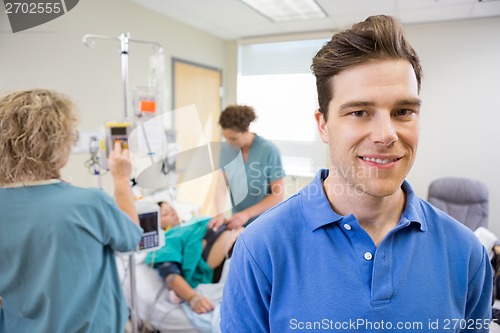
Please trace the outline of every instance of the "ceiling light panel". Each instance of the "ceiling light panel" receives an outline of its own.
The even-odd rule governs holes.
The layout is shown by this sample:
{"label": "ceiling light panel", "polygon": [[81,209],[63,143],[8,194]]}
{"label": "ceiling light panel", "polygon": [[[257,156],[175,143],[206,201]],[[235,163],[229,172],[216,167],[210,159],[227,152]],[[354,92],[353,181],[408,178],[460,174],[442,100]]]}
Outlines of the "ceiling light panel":
{"label": "ceiling light panel", "polygon": [[314,0],[239,0],[244,3],[272,21],[276,23],[297,21],[324,18],[328,16],[326,14],[323,10]]}

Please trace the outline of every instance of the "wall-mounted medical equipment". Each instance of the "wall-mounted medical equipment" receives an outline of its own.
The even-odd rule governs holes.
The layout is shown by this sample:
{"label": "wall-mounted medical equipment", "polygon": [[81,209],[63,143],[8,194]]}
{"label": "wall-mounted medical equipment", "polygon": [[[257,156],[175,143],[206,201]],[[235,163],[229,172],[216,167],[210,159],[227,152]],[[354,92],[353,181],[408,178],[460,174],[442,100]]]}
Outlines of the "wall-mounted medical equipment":
{"label": "wall-mounted medical equipment", "polygon": [[132,122],[106,122],[104,126],[105,126],[105,141],[103,142],[105,146],[103,150],[104,150],[107,157],[113,149],[115,142],[120,142],[123,149],[128,149],[128,137],[132,129]]}
{"label": "wall-mounted medical equipment", "polygon": [[90,150],[92,163],[90,166],[92,167],[94,175],[100,175],[105,173],[109,169],[108,160],[109,154],[113,151],[115,142],[120,142],[123,149],[129,149],[129,136],[133,129],[133,123],[129,121],[106,121],[101,129],[98,140],[99,141],[98,148],[97,158],[95,158],[95,148]]}
{"label": "wall-mounted medical equipment", "polygon": [[146,86],[139,86],[132,89],[134,115],[138,120],[149,119],[153,117],[157,114],[160,109],[160,104],[161,95],[156,87]]}

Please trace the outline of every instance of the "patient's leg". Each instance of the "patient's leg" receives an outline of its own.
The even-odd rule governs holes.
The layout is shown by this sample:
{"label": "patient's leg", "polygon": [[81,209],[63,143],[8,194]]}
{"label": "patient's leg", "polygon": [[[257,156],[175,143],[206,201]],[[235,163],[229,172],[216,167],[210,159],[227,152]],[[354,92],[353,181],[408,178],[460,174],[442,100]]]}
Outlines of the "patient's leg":
{"label": "patient's leg", "polygon": [[221,265],[225,258],[227,253],[226,252],[230,250],[234,244],[238,236],[244,229],[243,226],[239,228],[230,230],[226,230],[220,234],[220,235],[215,241],[213,245],[208,254],[206,261],[209,266],[214,269],[220,265]]}

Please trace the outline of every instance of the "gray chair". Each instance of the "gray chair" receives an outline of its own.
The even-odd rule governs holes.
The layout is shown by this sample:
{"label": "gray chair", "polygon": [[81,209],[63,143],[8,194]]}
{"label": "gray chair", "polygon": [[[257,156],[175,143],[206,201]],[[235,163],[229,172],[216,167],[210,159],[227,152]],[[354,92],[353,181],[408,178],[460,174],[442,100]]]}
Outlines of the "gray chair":
{"label": "gray chair", "polygon": [[488,189],[482,182],[476,180],[463,178],[442,178],[434,181],[430,184],[428,196],[428,200],[431,204],[440,209],[474,231],[479,227],[488,227],[489,204]]}

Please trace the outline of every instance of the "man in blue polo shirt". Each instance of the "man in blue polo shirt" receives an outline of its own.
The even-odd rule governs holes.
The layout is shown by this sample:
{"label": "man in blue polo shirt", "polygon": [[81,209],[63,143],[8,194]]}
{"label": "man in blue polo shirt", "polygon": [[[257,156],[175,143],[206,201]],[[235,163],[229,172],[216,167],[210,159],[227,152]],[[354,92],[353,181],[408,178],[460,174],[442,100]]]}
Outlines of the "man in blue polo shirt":
{"label": "man in blue polo shirt", "polygon": [[420,92],[422,72],[418,56],[405,38],[401,26],[393,17],[373,16],[335,35],[315,56],[311,67],[316,77],[319,103],[315,116],[322,140],[330,146],[330,169],[321,170],[311,184],[285,202],[264,213],[240,235],[233,253],[231,269],[225,287],[221,313],[221,332],[285,332],[308,331],[357,332],[489,332],[491,316],[492,273],[486,252],[472,232],[458,222],[416,196],[405,179],[413,164],[419,140]]}

